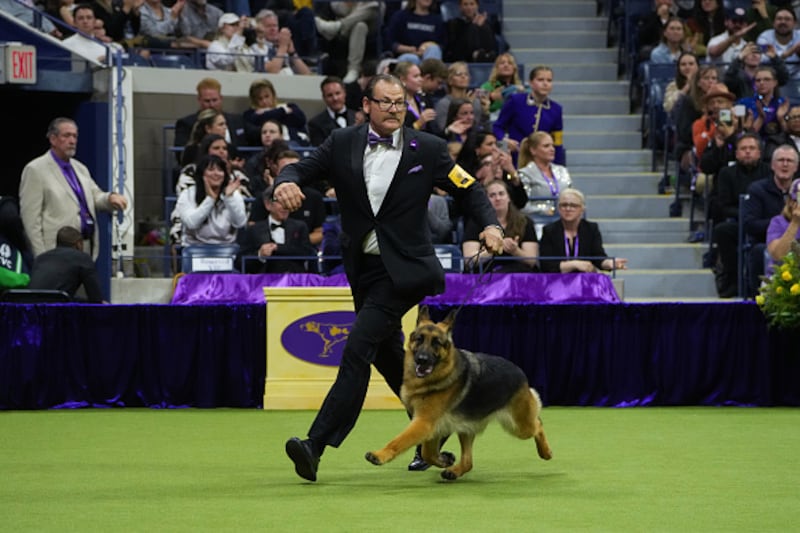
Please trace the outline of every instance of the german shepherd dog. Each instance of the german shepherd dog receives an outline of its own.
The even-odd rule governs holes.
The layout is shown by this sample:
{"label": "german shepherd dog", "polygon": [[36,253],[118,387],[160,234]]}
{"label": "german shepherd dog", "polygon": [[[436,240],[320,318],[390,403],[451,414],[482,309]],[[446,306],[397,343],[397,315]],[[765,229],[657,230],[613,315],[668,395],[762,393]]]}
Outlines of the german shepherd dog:
{"label": "german shepherd dog", "polygon": [[[552,453],[544,432],[540,417],[541,401],[537,392],[528,385],[527,378],[521,369],[509,361],[500,357],[458,349],[453,345],[452,330],[456,312],[452,312],[441,322],[435,323],[430,319],[427,307],[420,308],[416,329],[409,337],[404,364],[404,378],[401,390],[401,398],[412,418],[405,430],[378,451],[367,452],[366,459],[377,466],[387,463],[401,453],[422,442],[422,457],[427,463],[444,469],[440,475],[447,480],[455,480],[472,469],[472,447],[475,436],[484,430],[492,419],[496,418],[507,432],[521,439],[534,438],[539,456],[546,460],[551,459]],[[439,452],[441,440],[454,432],[458,434],[461,448],[461,459],[456,465],[452,454]]]}

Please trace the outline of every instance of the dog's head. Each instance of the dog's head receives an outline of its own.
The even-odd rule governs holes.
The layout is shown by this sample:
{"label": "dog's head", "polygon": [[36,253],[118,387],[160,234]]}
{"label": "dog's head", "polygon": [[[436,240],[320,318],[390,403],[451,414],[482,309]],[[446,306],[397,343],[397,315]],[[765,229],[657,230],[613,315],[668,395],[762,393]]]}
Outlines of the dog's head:
{"label": "dog's head", "polygon": [[435,323],[431,320],[426,306],[420,306],[416,327],[408,339],[408,355],[413,357],[414,372],[417,378],[423,378],[431,374],[438,365],[448,359],[453,349],[452,329],[457,311],[451,311],[443,321]]}

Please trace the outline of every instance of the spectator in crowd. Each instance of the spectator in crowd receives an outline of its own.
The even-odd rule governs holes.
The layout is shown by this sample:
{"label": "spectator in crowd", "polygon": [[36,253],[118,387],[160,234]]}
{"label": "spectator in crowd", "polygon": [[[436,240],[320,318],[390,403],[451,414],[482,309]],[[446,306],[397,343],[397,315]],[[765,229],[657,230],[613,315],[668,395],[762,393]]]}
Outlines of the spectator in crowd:
{"label": "spectator in crowd", "polygon": [[278,104],[278,97],[274,85],[266,78],[253,81],[250,86],[249,91],[250,108],[244,111],[242,117],[245,127],[249,146],[260,146],[260,134],[262,124],[269,119],[276,119],[282,124],[283,138],[287,141],[301,145],[309,145],[309,138],[306,127],[306,116],[297,104],[291,102]]}
{"label": "spectator in crowd", "polygon": [[[698,154],[700,169],[708,176],[715,175],[724,167],[734,164],[736,157],[736,143],[739,136],[746,132],[752,132],[753,115],[742,108],[737,109],[733,105],[734,95],[728,91],[724,84],[717,84],[714,89],[716,102],[709,100],[708,108],[711,114],[703,126],[695,124],[693,131],[696,149],[704,147]],[[743,111],[745,115],[739,116],[735,113]],[[720,120],[720,115],[724,115],[724,120]]]}
{"label": "spectator in crowd", "polygon": [[225,13],[220,18],[218,24],[219,28],[215,39],[211,41],[207,49],[206,60],[206,69],[211,70],[240,71],[250,72],[254,69],[250,48],[246,44],[243,34],[243,26],[247,24],[247,18],[242,19],[234,13]]}
{"label": "spectator in crowd", "polygon": [[698,36],[698,47],[695,51],[700,58],[706,54],[706,45],[712,37],[721,33],[725,28],[725,16],[722,4],[722,0],[696,0],[692,14],[686,22],[689,29],[693,35]]}
{"label": "spectator in crowd", "polygon": [[325,109],[308,121],[308,129],[310,140],[312,146],[319,146],[334,129],[347,127],[356,124],[356,113],[345,105],[346,94],[343,79],[333,76],[328,76],[321,82],[320,87],[322,98],[326,105]]}
{"label": "spectator in crowd", "polygon": [[198,113],[197,118],[192,128],[189,140],[185,146],[180,158],[180,163],[182,167],[196,163],[199,156],[199,146],[203,139],[209,134],[217,134],[224,138],[228,137],[228,130],[225,115],[216,109],[208,108]]}
{"label": "spectator in crowd", "polygon": [[[125,43],[129,45],[142,45],[139,34],[141,21],[139,11],[145,0],[90,0],[89,3],[92,7],[96,18],[102,20],[106,33],[111,40],[118,43]],[[134,39],[139,36],[139,40]]]}
{"label": "spectator in crowd", "polygon": [[48,152],[30,161],[23,169],[19,188],[20,210],[24,226],[35,257],[56,246],[56,235],[60,227],[67,226],[79,227],[84,241],[84,250],[96,260],[99,250],[99,234],[97,226],[97,210],[111,211],[115,209],[125,210],[128,202],[124,196],[115,192],[104,192],[95,182],[86,166],[74,158],[78,140],[78,128],[76,123],[68,118],[58,117],[48,125],[47,136],[51,146]]}
{"label": "spectator in crowd", "polygon": [[548,132],[553,139],[556,149],[555,164],[566,165],[566,152],[563,145],[563,123],[562,106],[550,99],[549,95],[552,90],[553,78],[552,68],[545,66],[537,66],[531,72],[529,78],[531,89],[529,93],[520,93],[509,96],[502,108],[499,116],[492,128],[497,139],[502,139],[507,136],[509,148],[513,152],[517,152],[521,141],[533,132],[540,131]]}
{"label": "spectator in crowd", "polygon": [[181,14],[188,0],[176,0],[169,8],[160,0],[146,0],[140,9],[140,34],[144,38],[144,44],[151,48],[206,48],[209,42],[190,35],[178,36]]}
{"label": "spectator in crowd", "polygon": [[[730,135],[740,131],[733,112],[734,95],[721,83],[716,83],[705,95],[704,113],[692,123],[691,132],[694,154],[698,159],[702,158],[706,149],[714,140],[718,127],[720,132],[720,142],[725,142]],[[688,162],[683,157],[681,169],[688,169]]]}
{"label": "spectator in crowd", "polygon": [[780,96],[774,69],[768,66],[763,66],[756,69],[755,82],[755,92],[753,96],[740,99],[738,103],[743,105],[754,118],[752,128],[765,140],[768,136],[776,134],[784,129],[784,119],[789,109],[790,101]]}
{"label": "spectator in crowd", "polygon": [[432,11],[433,0],[408,0],[406,8],[395,12],[390,19],[387,31],[387,48],[393,52],[399,61],[409,61],[418,65],[421,60],[429,58],[443,59],[443,50],[447,45],[447,36],[444,22],[440,13]]}
{"label": "spectator in crowd", "polygon": [[[599,225],[584,218],[586,206],[585,198],[582,192],[572,187],[560,191],[558,203],[559,220],[544,226],[540,245],[540,257],[563,257],[567,259],[560,260],[541,260],[541,268],[543,272],[567,273],[572,272],[591,272],[626,269],[628,261],[624,258],[608,258],[603,246]],[[598,259],[585,260],[579,257],[597,257]]]}
{"label": "spectator in crowd", "polygon": [[[77,6],[74,11],[74,16],[75,26],[79,31],[68,37],[63,40],[62,44],[71,51],[90,61],[95,65],[99,64],[108,65],[108,52],[121,49],[120,45],[113,43],[102,44],[97,40],[95,24],[96,20],[92,7],[88,5],[82,4]],[[73,65],[73,70],[83,70],[83,65]],[[89,35],[95,37],[95,40],[85,36],[83,34]]]}
{"label": "spectator in crowd", "polygon": [[523,209],[528,202],[528,196],[515,167],[511,156],[507,149],[498,147],[496,136],[488,131],[479,131],[473,136],[468,137],[456,158],[456,163],[485,185],[493,179],[499,179],[504,181],[508,184],[512,202],[519,209]]}
{"label": "spectator in crowd", "polygon": [[783,145],[787,145],[793,147],[800,153],[800,106],[792,106],[784,117],[785,130],[768,137],[765,142],[764,156],[763,157],[765,161],[771,161],[772,154],[777,147]]}
{"label": "spectator in crowd", "polygon": [[474,62],[493,62],[497,55],[497,42],[495,33],[490,19],[486,12],[481,12],[479,6],[479,0],[459,0],[459,7],[460,16],[446,22],[447,38],[447,46],[445,50],[444,57],[447,62],[459,61]]}
{"label": "spectator in crowd", "polygon": [[745,36],[746,40],[752,42],[756,41],[758,36],[765,31],[773,28],[773,22],[777,9],[773,4],[778,2],[768,2],[768,0],[751,0],[751,6],[747,10],[746,15],[747,25],[756,24]]}
{"label": "spectator in crowd", "polygon": [[465,144],[470,137],[474,137],[478,131],[484,131],[482,125],[476,123],[473,103],[470,99],[462,98],[455,98],[450,101],[450,105],[448,109],[446,121],[446,126],[443,133],[443,137],[450,143],[455,142]]}
{"label": "spectator in crowd", "polygon": [[265,42],[267,53],[264,63],[264,69],[267,73],[291,75],[307,75],[313,73],[301,57],[294,43],[292,31],[287,27],[279,28],[279,20],[274,11],[264,9],[258,12],[255,18],[258,29]]}
{"label": "spectator in crowd", "polygon": [[757,39],[757,44],[763,48],[771,46],[784,61],[790,78],[795,79],[800,79],[800,58],[798,54],[800,50],[800,30],[796,29],[796,17],[794,11],[788,7],[781,7],[776,10],[773,21],[773,28],[762,32]]}
{"label": "spectator in crowd", "polygon": [[308,271],[307,264],[308,259],[280,259],[280,257],[316,257],[317,250],[310,244],[307,225],[302,222],[289,217],[289,211],[278,202],[272,200],[273,189],[270,185],[262,194],[262,199],[265,209],[269,214],[267,218],[247,227],[240,238],[241,256],[256,256],[261,260],[246,262],[245,272],[250,273],[302,273]]}
{"label": "spectator in crowd", "polygon": [[717,291],[720,298],[730,298],[738,293],[737,272],[737,255],[739,207],[739,195],[746,193],[750,184],[757,180],[769,176],[770,167],[761,161],[760,139],[756,133],[746,133],[737,139],[735,155],[736,159],[735,165],[726,167],[720,170],[715,179],[712,195],[712,214],[714,221],[712,241],[716,249],[717,260],[714,268]]}
{"label": "spectator in crowd", "polygon": [[365,55],[367,38],[370,32],[375,33],[378,29],[378,20],[380,16],[380,6],[378,1],[349,2],[339,1],[330,3],[330,12],[333,20],[326,20],[320,17],[315,17],[316,28],[320,35],[327,41],[333,42],[340,36],[347,39],[347,69],[343,80],[346,84],[353,82],[358,78],[361,65]]}
{"label": "spectator in crowd", "polygon": [[264,11],[270,11],[276,15],[278,27],[282,28],[286,27],[291,33],[293,42],[300,57],[312,56],[318,49],[317,33],[315,23],[314,7],[311,0],[250,0],[252,14]]}
{"label": "spectator in crowd", "polygon": [[[786,198],[782,212],[771,219],[767,231],[767,250],[769,254],[770,267],[782,261],[790,251],[792,242],[800,241],[800,202],[798,198],[800,191],[800,179],[795,179],[791,185],[789,193]],[[766,273],[771,274],[770,268]]]}
{"label": "spectator in crowd", "polygon": [[[57,33],[52,34],[57,37],[59,36],[63,39],[74,34],[74,31],[70,27],[75,27],[74,16],[74,11],[78,4],[73,0],[46,0],[44,12],[54,18],[61,21],[68,26],[60,25],[54,28]],[[0,10],[6,11],[6,2],[0,1]],[[46,18],[42,18],[44,24],[45,21],[50,22]]]}
{"label": "spectator in crowd", "polygon": [[[519,178],[525,189],[528,198],[539,198],[535,200],[529,200],[523,210],[524,214],[530,215],[553,216],[556,212],[556,204],[561,191],[572,186],[572,180],[566,167],[554,163],[555,155],[555,148],[552,137],[548,133],[539,131],[532,133],[522,141],[519,157]],[[551,197],[553,200],[543,200],[544,197]]]}
{"label": "spectator in crowd", "polygon": [[431,103],[430,107],[435,107],[435,104],[446,94],[443,86],[448,76],[448,67],[444,62],[438,59],[430,58],[424,60],[419,64],[420,72],[422,77],[421,88],[421,96],[424,101]]}
{"label": "spectator in crowd", "polygon": [[448,67],[447,86],[447,93],[434,106],[436,113],[436,125],[439,131],[443,131],[447,125],[447,114],[452,99],[459,98],[464,98],[472,100],[476,123],[481,125],[484,129],[488,128],[489,114],[489,98],[487,93],[482,93],[471,90],[471,79],[467,62],[455,62]]}
{"label": "spectator in crowd", "polygon": [[725,25],[725,31],[719,34],[715,34],[707,43],[707,60],[716,65],[727,65],[733,62],[739,55],[748,42],[744,37],[756,26],[755,22],[748,24],[746,22],[746,12],[744,8],[739,7],[726,10]]}
{"label": "spectator in crowd", "polygon": [[780,215],[786,204],[784,198],[788,197],[794,177],[798,169],[798,155],[794,147],[786,145],[778,147],[774,152],[771,161],[772,176],[766,176],[750,184],[747,190],[748,197],[743,206],[741,215],[747,240],[750,246],[744,259],[747,263],[746,296],[754,297],[760,282],[760,278],[764,273],[764,259],[769,239],[768,232],[773,217]]}
{"label": "spectator in crowd", "polygon": [[204,49],[208,47],[213,39],[219,26],[219,20],[224,14],[222,10],[214,5],[207,2],[207,0],[187,0],[179,15],[178,30],[178,34],[186,38],[190,38],[193,45]]}
{"label": "spectator in crowd", "polygon": [[676,75],[674,80],[669,83],[665,89],[663,103],[664,111],[668,114],[672,112],[676,104],[684,98],[690,92],[692,85],[692,81],[698,72],[699,66],[697,56],[690,52],[683,52],[679,57],[676,66]]}
{"label": "spectator in crowd", "polygon": [[504,103],[511,94],[522,93],[526,91],[524,85],[519,76],[519,70],[515,59],[511,53],[506,52],[500,54],[495,60],[494,65],[489,75],[489,79],[482,83],[480,88],[488,93],[490,104],[490,119],[493,123],[497,118]]}
{"label": "spectator in crowd", "polygon": [[0,0],[0,10],[18,19],[31,27],[35,27],[40,30],[57,38],[62,38],[63,36],[60,30],[49,20],[43,16],[41,22],[41,27],[37,27],[35,19],[36,11],[39,9],[32,0],[25,1],[11,0]]}
{"label": "spectator in crowd", "polygon": [[650,57],[650,63],[659,64],[675,63],[682,52],[694,52],[697,47],[697,42],[700,37],[696,35],[687,39],[683,21],[677,17],[671,17],[664,28],[661,43],[652,50]]}
{"label": "spectator in crowd", "polygon": [[377,60],[371,59],[367,59],[362,64],[360,70],[360,74],[358,78],[355,82],[345,84],[346,96],[346,108],[355,110],[361,121],[366,121],[366,116],[363,112],[362,107],[362,101],[364,96],[364,92],[369,82],[376,73],[378,64]]}
{"label": "spectator in crowd", "polygon": [[214,78],[207,77],[200,80],[196,87],[198,107],[198,111],[178,119],[175,124],[174,146],[183,148],[189,142],[192,130],[200,112],[206,109],[214,109],[224,114],[227,130],[225,136],[227,141],[235,146],[247,146],[247,141],[244,124],[241,115],[230,113],[223,111],[223,99],[220,82]]}
{"label": "spectator in crowd", "polygon": [[655,0],[653,10],[642,18],[639,24],[638,35],[639,55],[638,59],[641,61],[649,58],[652,51],[659,43],[667,23],[671,17],[675,15],[677,11],[671,0]]}
{"label": "spectator in crowd", "polygon": [[245,226],[247,217],[244,200],[239,190],[242,184],[239,179],[232,179],[226,162],[217,156],[209,155],[201,158],[197,164],[196,173],[197,184],[183,191],[177,200],[176,209],[183,225],[182,242],[184,246],[194,244],[222,244],[235,243],[238,229]]}
{"label": "spectator in crowd", "polygon": [[0,196],[0,289],[25,288],[29,283],[33,258],[30,244],[26,236],[16,199],[10,196]]}
{"label": "spectator in crowd", "polygon": [[271,148],[277,144],[281,145],[283,150],[288,150],[288,143],[283,139],[282,130],[282,124],[275,119],[267,119],[261,127],[261,140],[262,150],[250,156],[246,161],[244,168],[244,173],[252,179],[251,191],[256,198],[271,182],[268,161],[268,154]]}
{"label": "spectator in crowd", "polygon": [[[251,181],[248,175],[241,170],[242,159],[231,160],[229,145],[222,135],[215,133],[208,133],[202,139],[195,151],[195,160],[183,167],[176,183],[175,190],[177,198],[189,187],[196,185],[197,162],[203,157],[209,155],[215,155],[226,162],[229,171],[233,178],[238,179],[242,184],[240,191],[244,197],[254,197],[249,188]],[[183,227],[176,204],[170,216],[170,240],[173,245],[181,244]]]}
{"label": "spectator in crowd", "polygon": [[452,230],[453,226],[453,222],[451,218],[446,193],[440,194],[435,190],[431,194],[429,199],[427,212],[428,220],[428,224],[431,234],[432,243],[437,244],[447,244],[453,242]]}
{"label": "spectator in crowd", "polygon": [[[723,81],[730,91],[735,94],[737,98],[744,98],[755,95],[755,78],[757,70],[762,66],[769,66],[773,68],[778,87],[784,85],[789,79],[785,63],[772,46],[767,46],[767,50],[762,54],[761,48],[755,43],[748,43],[729,66],[724,75]],[[763,54],[767,56],[767,61],[762,65]]]}
{"label": "spectator in crowd", "polygon": [[405,115],[405,125],[414,129],[431,133],[438,133],[436,120],[437,113],[433,106],[432,100],[424,99],[421,94],[422,78],[420,69],[417,64],[405,61],[396,63],[394,73],[401,81],[405,88],[405,95],[407,106],[407,111]]}
{"label": "spectator in crowd", "polygon": [[531,273],[536,266],[539,253],[539,246],[533,222],[530,218],[522,214],[512,203],[507,184],[501,180],[494,179],[489,181],[484,187],[487,196],[503,229],[503,258],[520,258],[514,261],[495,259],[481,244],[479,238],[480,227],[470,217],[465,224],[462,252],[466,263],[466,269],[474,272],[483,271],[485,262],[494,259],[491,271],[507,273]]}
{"label": "spectator in crowd", "polygon": [[[305,196],[299,209],[292,212],[289,216],[306,224],[308,239],[313,246],[319,246],[323,238],[323,224],[326,219],[326,209],[322,193],[313,187],[302,187],[302,191]],[[277,176],[284,167],[301,161],[298,152],[286,149],[281,150],[280,143],[275,142],[271,149],[269,157],[270,176]],[[251,211],[249,222],[251,225],[267,218],[268,212],[263,203],[255,203]],[[275,179],[270,178],[270,187]]]}
{"label": "spectator in crowd", "polygon": [[56,234],[56,247],[37,256],[34,263],[28,288],[38,290],[57,290],[66,292],[71,297],[76,300],[76,294],[82,286],[86,296],[86,301],[90,303],[103,303],[103,297],[98,274],[93,260],[84,250],[82,231],[69,226],[60,227]]}

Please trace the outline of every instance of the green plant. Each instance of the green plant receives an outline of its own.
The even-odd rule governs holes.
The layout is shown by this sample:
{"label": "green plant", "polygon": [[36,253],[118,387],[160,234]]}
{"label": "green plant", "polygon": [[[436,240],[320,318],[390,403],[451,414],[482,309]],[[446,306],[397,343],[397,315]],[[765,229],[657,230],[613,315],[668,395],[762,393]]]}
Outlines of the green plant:
{"label": "green plant", "polygon": [[784,259],[781,265],[775,267],[774,273],[769,277],[763,277],[764,281],[756,298],[756,302],[768,320],[770,325],[783,329],[791,329],[800,328],[800,245],[796,240],[792,245],[791,250]]}

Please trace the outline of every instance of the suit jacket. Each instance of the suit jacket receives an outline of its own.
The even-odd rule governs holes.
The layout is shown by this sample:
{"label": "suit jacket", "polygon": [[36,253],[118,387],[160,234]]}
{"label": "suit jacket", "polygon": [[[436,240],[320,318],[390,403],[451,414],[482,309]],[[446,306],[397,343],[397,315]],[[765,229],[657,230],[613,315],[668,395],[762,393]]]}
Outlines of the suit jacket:
{"label": "suit jacket", "polygon": [[[223,112],[231,139],[231,143],[238,147],[248,145],[243,119],[241,115]],[[189,141],[192,128],[197,120],[198,112],[193,113],[178,119],[175,124],[174,146],[181,148],[185,147]],[[180,160],[180,153],[178,157]]]}
{"label": "suit jacket", "polygon": [[341,215],[342,230],[340,239],[345,270],[353,292],[357,291],[358,267],[365,236],[374,229],[377,235],[382,261],[397,290],[412,291],[416,294],[434,294],[444,291],[444,272],[433,248],[427,222],[427,203],[434,186],[440,187],[464,204],[465,210],[473,215],[482,227],[499,223],[480,183],[472,179],[460,180],[448,176],[455,166],[448,153],[446,143],[440,138],[408,128],[402,130],[402,154],[395,174],[378,213],[374,215],[368,198],[363,166],[369,125],[363,125],[334,130],[324,143],[306,158],[283,169],[276,181],[276,188],[288,180],[305,186],[317,180],[328,179],[335,188]]}
{"label": "suit jacket", "polygon": [[[285,242],[278,245],[272,257],[285,256],[316,256],[316,251],[309,241],[309,232],[305,223],[288,217],[283,223],[284,227]],[[247,228],[240,243],[242,256],[256,256],[262,244],[273,242],[270,227],[269,219],[265,219]],[[249,261],[246,268],[247,272],[283,273],[288,272],[307,272],[304,260],[291,260],[267,259],[262,267],[257,261]]]}
{"label": "suit jacket", "polygon": [[[49,150],[43,155],[29,162],[23,169],[19,190],[20,202],[20,211],[25,229],[32,246],[34,255],[37,256],[56,247],[56,234],[62,226],[71,226],[77,229],[81,229],[80,208],[79,201]],[[73,158],[70,162],[83,189],[89,210],[93,218],[97,222],[97,210],[110,211],[109,193],[103,191],[93,180],[87,167],[79,161]],[[98,223],[94,228],[94,242],[93,259],[97,259],[99,238]]]}
{"label": "suit jacket", "polygon": [[[325,110],[311,118],[308,123],[308,129],[312,146],[320,146],[330,134],[333,130],[341,128],[337,122],[331,117],[327,108]],[[355,121],[355,111],[345,108],[347,126],[352,126]]]}
{"label": "suit jacket", "polygon": [[102,302],[103,298],[98,275],[94,262],[89,255],[77,249],[60,246],[46,252],[38,256],[34,262],[29,289],[63,290],[73,297],[82,284],[89,302]]}
{"label": "suit jacket", "polygon": [[[578,227],[578,256],[587,257],[606,257],[606,253],[603,247],[601,234],[597,223],[582,219]],[[555,257],[566,256],[563,222],[558,220],[544,226],[540,242],[540,257]],[[542,272],[560,272],[560,263],[564,260],[542,260],[541,265]],[[602,259],[590,261],[599,269],[602,263]]]}

